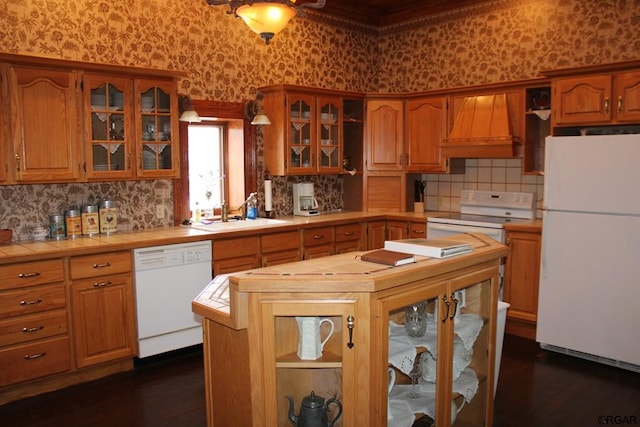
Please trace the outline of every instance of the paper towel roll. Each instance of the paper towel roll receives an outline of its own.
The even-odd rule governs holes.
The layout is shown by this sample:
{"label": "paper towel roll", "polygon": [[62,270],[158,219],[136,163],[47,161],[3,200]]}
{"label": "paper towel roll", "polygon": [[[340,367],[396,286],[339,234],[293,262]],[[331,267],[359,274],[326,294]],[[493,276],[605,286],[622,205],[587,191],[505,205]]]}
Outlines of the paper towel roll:
{"label": "paper towel roll", "polygon": [[272,193],[271,180],[265,180],[264,184],[265,186],[265,211],[269,213],[272,209]]}

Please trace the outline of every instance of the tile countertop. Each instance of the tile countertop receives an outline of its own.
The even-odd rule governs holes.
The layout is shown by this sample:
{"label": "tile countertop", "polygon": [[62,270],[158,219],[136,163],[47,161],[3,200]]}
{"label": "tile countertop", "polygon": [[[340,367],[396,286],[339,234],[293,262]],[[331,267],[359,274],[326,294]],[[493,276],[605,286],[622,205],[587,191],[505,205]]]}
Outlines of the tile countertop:
{"label": "tile countertop", "polygon": [[[429,216],[437,216],[448,212],[428,211],[423,213],[405,212],[345,212],[325,214],[311,217],[293,216],[279,217],[277,223],[257,227],[236,229],[232,228],[217,230],[213,226],[209,231],[188,226],[165,227],[132,232],[120,232],[110,235],[101,235],[71,239],[35,241],[23,241],[7,244],[0,244],[0,265],[15,262],[38,260],[66,256],[84,255],[109,251],[128,250],[136,248],[215,239],[217,236],[226,238],[252,235],[259,231],[263,233],[267,230],[275,232],[326,225],[338,225],[355,221],[392,220],[425,220]],[[530,224],[522,223],[516,226],[510,224],[509,229],[519,228],[533,230],[541,227],[541,220],[533,220]]]}

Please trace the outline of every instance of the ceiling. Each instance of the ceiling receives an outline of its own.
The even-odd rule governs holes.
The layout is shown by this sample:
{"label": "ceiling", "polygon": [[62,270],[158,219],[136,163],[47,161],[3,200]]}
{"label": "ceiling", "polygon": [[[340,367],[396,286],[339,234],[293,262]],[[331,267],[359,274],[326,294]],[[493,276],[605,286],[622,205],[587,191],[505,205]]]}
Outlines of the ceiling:
{"label": "ceiling", "polygon": [[401,23],[416,18],[449,11],[476,4],[485,3],[490,0],[326,0],[325,7],[316,11],[322,15],[328,15],[349,20],[376,27],[382,27]]}

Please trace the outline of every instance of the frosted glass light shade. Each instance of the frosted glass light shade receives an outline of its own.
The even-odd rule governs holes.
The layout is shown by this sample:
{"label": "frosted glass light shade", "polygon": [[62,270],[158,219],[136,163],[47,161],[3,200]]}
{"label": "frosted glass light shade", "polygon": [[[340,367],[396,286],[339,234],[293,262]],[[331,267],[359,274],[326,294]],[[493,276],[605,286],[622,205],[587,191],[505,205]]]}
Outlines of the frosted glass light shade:
{"label": "frosted glass light shade", "polygon": [[276,34],[283,30],[292,17],[296,15],[296,9],[280,3],[261,2],[250,5],[243,5],[237,9],[236,14],[241,17],[246,24],[251,30],[265,38],[264,34]]}

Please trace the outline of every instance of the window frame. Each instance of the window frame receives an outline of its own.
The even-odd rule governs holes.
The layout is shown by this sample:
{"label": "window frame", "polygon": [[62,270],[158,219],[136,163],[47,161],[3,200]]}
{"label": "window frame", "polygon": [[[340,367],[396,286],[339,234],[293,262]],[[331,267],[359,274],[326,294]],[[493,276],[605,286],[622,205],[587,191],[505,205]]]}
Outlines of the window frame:
{"label": "window frame", "polygon": [[[247,103],[238,103],[202,100],[193,100],[193,106],[201,117],[215,117],[224,122],[231,120],[242,121],[244,154],[244,198],[257,188],[257,150],[256,127],[251,125],[246,114],[245,115]],[[180,122],[179,128],[180,146],[180,178],[174,180],[173,187],[174,215],[174,224],[179,225],[186,219],[190,218],[188,174],[188,122]],[[227,154],[225,151],[225,169],[233,166],[228,164]],[[230,206],[231,210],[237,206]]]}

